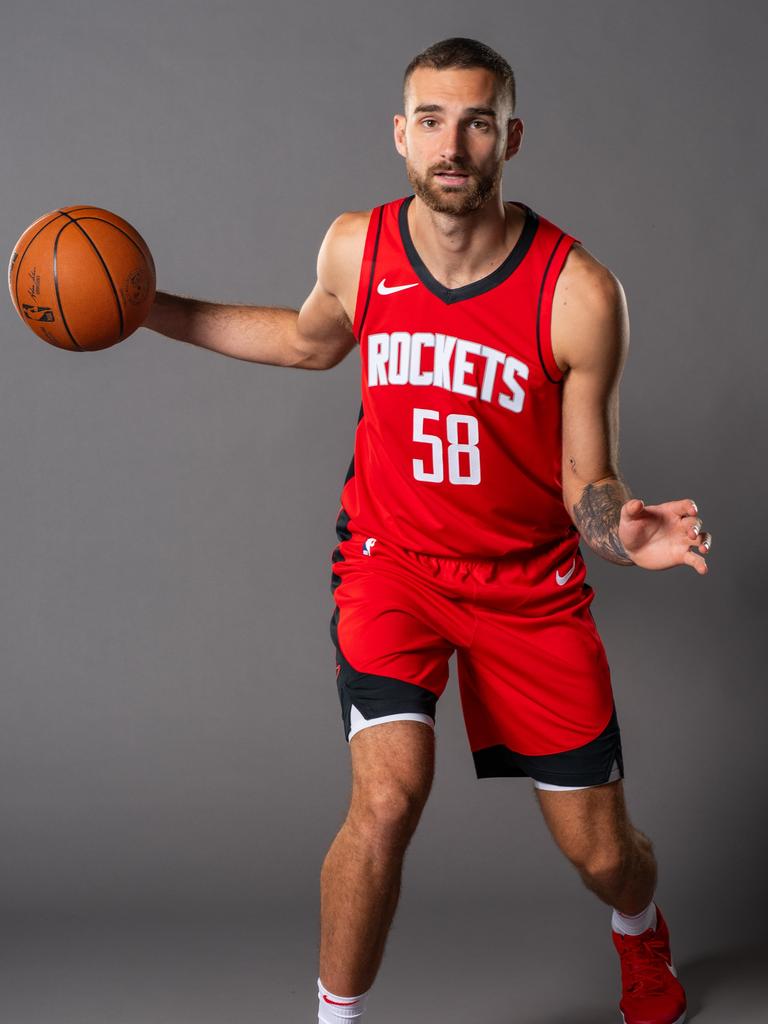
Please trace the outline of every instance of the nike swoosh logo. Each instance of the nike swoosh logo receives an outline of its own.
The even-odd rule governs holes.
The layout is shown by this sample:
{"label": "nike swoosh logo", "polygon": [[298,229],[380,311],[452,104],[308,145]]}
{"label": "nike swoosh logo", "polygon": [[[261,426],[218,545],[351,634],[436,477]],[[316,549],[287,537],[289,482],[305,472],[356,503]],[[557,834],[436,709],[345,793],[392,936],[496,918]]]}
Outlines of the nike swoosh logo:
{"label": "nike swoosh logo", "polygon": [[386,286],[384,278],[379,283],[377,289],[378,294],[383,295],[387,295],[417,286],[418,282],[415,283],[397,286]]}
{"label": "nike swoosh logo", "polygon": [[562,577],[559,573],[556,569],[556,583],[560,586],[564,585],[571,577],[575,570],[575,557],[574,557],[572,565],[566,574],[565,573]]}

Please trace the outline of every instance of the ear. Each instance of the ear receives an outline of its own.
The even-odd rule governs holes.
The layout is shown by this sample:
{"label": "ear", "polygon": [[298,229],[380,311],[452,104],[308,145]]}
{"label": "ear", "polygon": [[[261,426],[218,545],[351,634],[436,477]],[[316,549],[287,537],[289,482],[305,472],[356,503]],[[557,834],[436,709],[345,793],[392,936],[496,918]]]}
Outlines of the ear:
{"label": "ear", "polygon": [[516,155],[520,148],[522,142],[524,127],[522,120],[519,118],[511,117],[508,121],[508,134],[507,145],[504,159],[507,160]]}
{"label": "ear", "polygon": [[405,133],[406,123],[406,119],[405,115],[399,114],[394,116],[394,140],[397,151],[402,157],[406,157]]}

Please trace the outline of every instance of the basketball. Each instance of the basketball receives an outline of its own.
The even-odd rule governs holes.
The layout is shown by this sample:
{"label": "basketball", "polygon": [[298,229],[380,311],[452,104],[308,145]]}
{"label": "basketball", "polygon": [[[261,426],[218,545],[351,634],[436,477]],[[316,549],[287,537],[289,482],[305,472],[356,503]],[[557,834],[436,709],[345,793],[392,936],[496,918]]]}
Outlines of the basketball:
{"label": "basketball", "polygon": [[146,319],[155,296],[155,269],[151,253],[143,238],[130,224],[112,212],[97,207],[81,205],[61,208],[44,215],[26,229],[14,247],[9,266],[9,287],[15,308],[23,322],[39,337],[54,346],[74,351],[91,351],[107,348],[130,336]]}

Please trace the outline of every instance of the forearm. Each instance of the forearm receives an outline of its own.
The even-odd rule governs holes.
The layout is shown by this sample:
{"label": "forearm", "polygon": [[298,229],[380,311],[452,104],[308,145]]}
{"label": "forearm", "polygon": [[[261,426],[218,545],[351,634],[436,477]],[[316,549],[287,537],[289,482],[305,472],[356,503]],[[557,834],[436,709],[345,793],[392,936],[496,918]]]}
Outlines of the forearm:
{"label": "forearm", "polygon": [[572,518],[585,542],[600,556],[616,564],[627,565],[635,564],[628,555],[619,537],[619,525],[622,505],[633,496],[626,484],[619,477],[609,477],[585,485],[577,499],[569,507]]}
{"label": "forearm", "polygon": [[219,304],[157,292],[154,304],[144,326],[173,339],[182,341],[239,359],[278,366],[303,366],[307,368],[316,368],[299,347],[297,329],[298,311],[284,308]]}

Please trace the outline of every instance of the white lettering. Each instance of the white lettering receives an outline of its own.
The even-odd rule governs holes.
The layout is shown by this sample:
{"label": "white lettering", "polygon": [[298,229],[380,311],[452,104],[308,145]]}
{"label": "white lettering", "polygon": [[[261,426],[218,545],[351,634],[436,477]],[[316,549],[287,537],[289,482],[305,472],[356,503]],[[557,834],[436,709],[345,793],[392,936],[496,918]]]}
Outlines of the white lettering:
{"label": "white lettering", "polygon": [[466,359],[467,353],[481,354],[482,348],[480,344],[458,338],[456,345],[456,353],[454,362],[453,391],[471,397],[477,397],[477,386],[465,383],[465,374],[474,372],[474,364]]}
{"label": "white lettering", "polygon": [[504,365],[503,380],[512,394],[512,397],[502,394],[498,397],[499,404],[511,411],[518,413],[522,410],[525,398],[525,392],[516,378],[516,374],[527,381],[529,374],[528,366],[512,356],[508,356]]}
{"label": "white lettering", "polygon": [[450,360],[456,341],[456,337],[440,334],[435,334],[434,385],[450,390]]}
{"label": "white lettering", "polygon": [[[368,386],[408,384],[419,386],[435,386],[458,394],[488,402],[493,402],[500,368],[502,380],[508,391],[499,393],[496,400],[502,407],[516,413],[522,411],[525,400],[525,390],[523,382],[529,379],[529,367],[519,359],[493,347],[453,336],[438,333],[397,331],[390,333],[374,333],[367,337],[368,359]],[[430,360],[424,357],[424,349],[433,349],[433,369],[427,369]],[[478,379],[477,385],[466,379],[474,375]]]}
{"label": "white lettering", "polygon": [[409,368],[411,335],[407,332],[393,332],[390,337],[389,380],[390,384],[407,384]]}
{"label": "white lettering", "polygon": [[389,354],[389,333],[377,333],[368,336],[368,387],[387,383],[386,374],[386,364]]}
{"label": "white lettering", "polygon": [[498,367],[504,363],[505,358],[504,353],[485,345],[482,348],[482,353],[487,359],[480,396],[483,401],[491,401],[492,399],[494,384]]}
{"label": "white lettering", "polygon": [[431,385],[433,380],[433,374],[428,371],[421,371],[421,357],[422,347],[435,347],[435,337],[433,333],[417,332],[412,335],[409,377],[409,383],[416,385]]}

